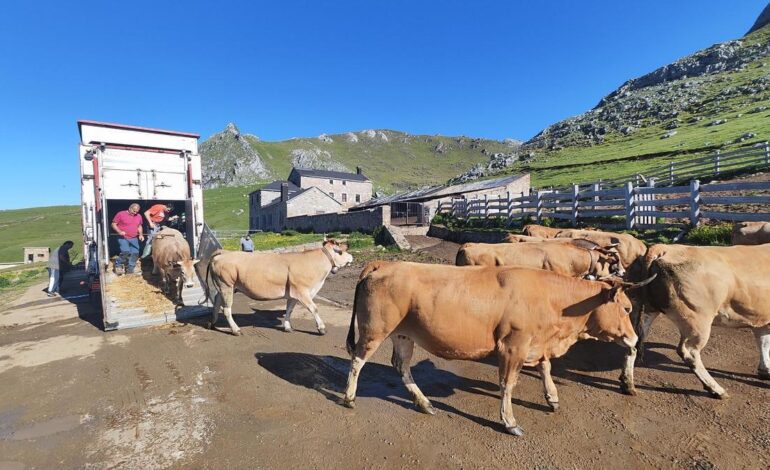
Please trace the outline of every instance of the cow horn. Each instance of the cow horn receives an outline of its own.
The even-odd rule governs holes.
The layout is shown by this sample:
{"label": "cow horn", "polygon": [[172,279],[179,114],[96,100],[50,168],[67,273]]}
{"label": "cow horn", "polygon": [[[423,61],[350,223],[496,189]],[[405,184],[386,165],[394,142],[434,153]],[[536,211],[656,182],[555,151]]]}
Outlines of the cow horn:
{"label": "cow horn", "polygon": [[638,282],[622,282],[621,285],[627,290],[639,288],[647,285],[653,281],[657,276],[657,272],[650,277],[642,281]]}

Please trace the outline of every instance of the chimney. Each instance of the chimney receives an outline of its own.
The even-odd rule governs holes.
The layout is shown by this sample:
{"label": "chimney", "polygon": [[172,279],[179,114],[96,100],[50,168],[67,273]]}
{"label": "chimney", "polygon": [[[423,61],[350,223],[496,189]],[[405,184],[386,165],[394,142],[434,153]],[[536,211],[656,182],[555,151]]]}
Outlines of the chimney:
{"label": "chimney", "polygon": [[362,170],[360,166],[357,166],[356,168],[356,172],[359,176],[360,175],[362,174]]}
{"label": "chimney", "polygon": [[289,192],[288,183],[281,183],[281,201],[284,202],[288,201],[288,194]]}

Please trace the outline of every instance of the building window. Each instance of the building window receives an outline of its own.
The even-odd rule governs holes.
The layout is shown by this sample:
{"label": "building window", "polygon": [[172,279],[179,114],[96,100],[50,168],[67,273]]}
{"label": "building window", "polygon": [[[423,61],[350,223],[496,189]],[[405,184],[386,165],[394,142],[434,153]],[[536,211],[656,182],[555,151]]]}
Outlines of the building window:
{"label": "building window", "polygon": [[329,182],[330,185],[333,185],[334,181],[333,179],[330,179]]}
{"label": "building window", "polygon": [[342,180],[342,184],[345,185],[346,185],[346,180]]}
{"label": "building window", "polygon": [[356,194],[355,196],[355,200],[357,203],[361,202],[361,199],[360,194]]}
{"label": "building window", "polygon": [[329,196],[334,199],[335,197],[334,193],[332,191],[331,193],[330,191]]}
{"label": "building window", "polygon": [[347,195],[346,193],[342,193],[342,202],[347,202]]}

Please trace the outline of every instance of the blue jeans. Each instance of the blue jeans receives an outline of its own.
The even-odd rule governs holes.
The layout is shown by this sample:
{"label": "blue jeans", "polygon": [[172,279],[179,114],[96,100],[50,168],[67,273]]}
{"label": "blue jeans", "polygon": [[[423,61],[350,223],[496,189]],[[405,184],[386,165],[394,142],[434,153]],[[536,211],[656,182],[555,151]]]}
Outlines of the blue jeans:
{"label": "blue jeans", "polygon": [[120,252],[119,256],[115,259],[115,267],[117,268],[127,263],[125,270],[126,273],[130,273],[134,271],[135,264],[139,254],[139,242],[138,237],[136,238],[127,239],[120,237],[118,241]]}

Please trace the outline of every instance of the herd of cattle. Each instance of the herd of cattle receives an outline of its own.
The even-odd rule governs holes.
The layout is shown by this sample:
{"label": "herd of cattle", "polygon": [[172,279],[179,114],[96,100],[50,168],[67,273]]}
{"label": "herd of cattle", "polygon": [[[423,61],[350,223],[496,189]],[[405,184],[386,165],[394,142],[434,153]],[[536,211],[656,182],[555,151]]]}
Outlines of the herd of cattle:
{"label": "herd of cattle", "polygon": [[[770,285],[770,223],[743,223],[735,226],[732,247],[704,247],[659,244],[649,247],[631,235],[595,230],[561,229],[528,224],[523,235],[510,235],[504,244],[467,243],[458,250],[455,266],[403,262],[373,261],[365,266],[356,285],[347,343],[351,366],[342,404],[354,407],[358,377],[364,364],[388,337],[393,343],[392,362],[420,410],[433,415],[434,408],[415,383],[409,371],[415,343],[436,356],[448,359],[479,359],[493,352],[497,353],[502,400],[500,415],[509,434],[523,434],[512,413],[512,394],[522,366],[535,366],[541,375],[546,403],[555,411],[559,408],[558,393],[550,373],[550,360],[563,355],[577,340],[588,339],[619,343],[627,351],[620,379],[621,390],[634,396],[634,363],[653,322],[662,312],[678,327],[681,337],[676,351],[714,397],[727,398],[727,393],[711,376],[700,359],[714,323],[752,328],[760,353],[758,376],[770,380],[770,299],[765,294]],[[213,291],[212,329],[221,309],[234,335],[241,334],[232,317],[233,294],[236,290],[255,300],[288,299],[282,328],[291,332],[290,316],[298,301],[314,315],[320,334],[326,331],[313,300],[329,274],[353,262],[346,245],[327,239],[321,248],[300,253],[251,253],[216,251],[204,272],[208,290]],[[168,251],[152,249],[159,262],[171,268],[182,283],[192,279],[194,273],[189,255],[168,256]]]}

